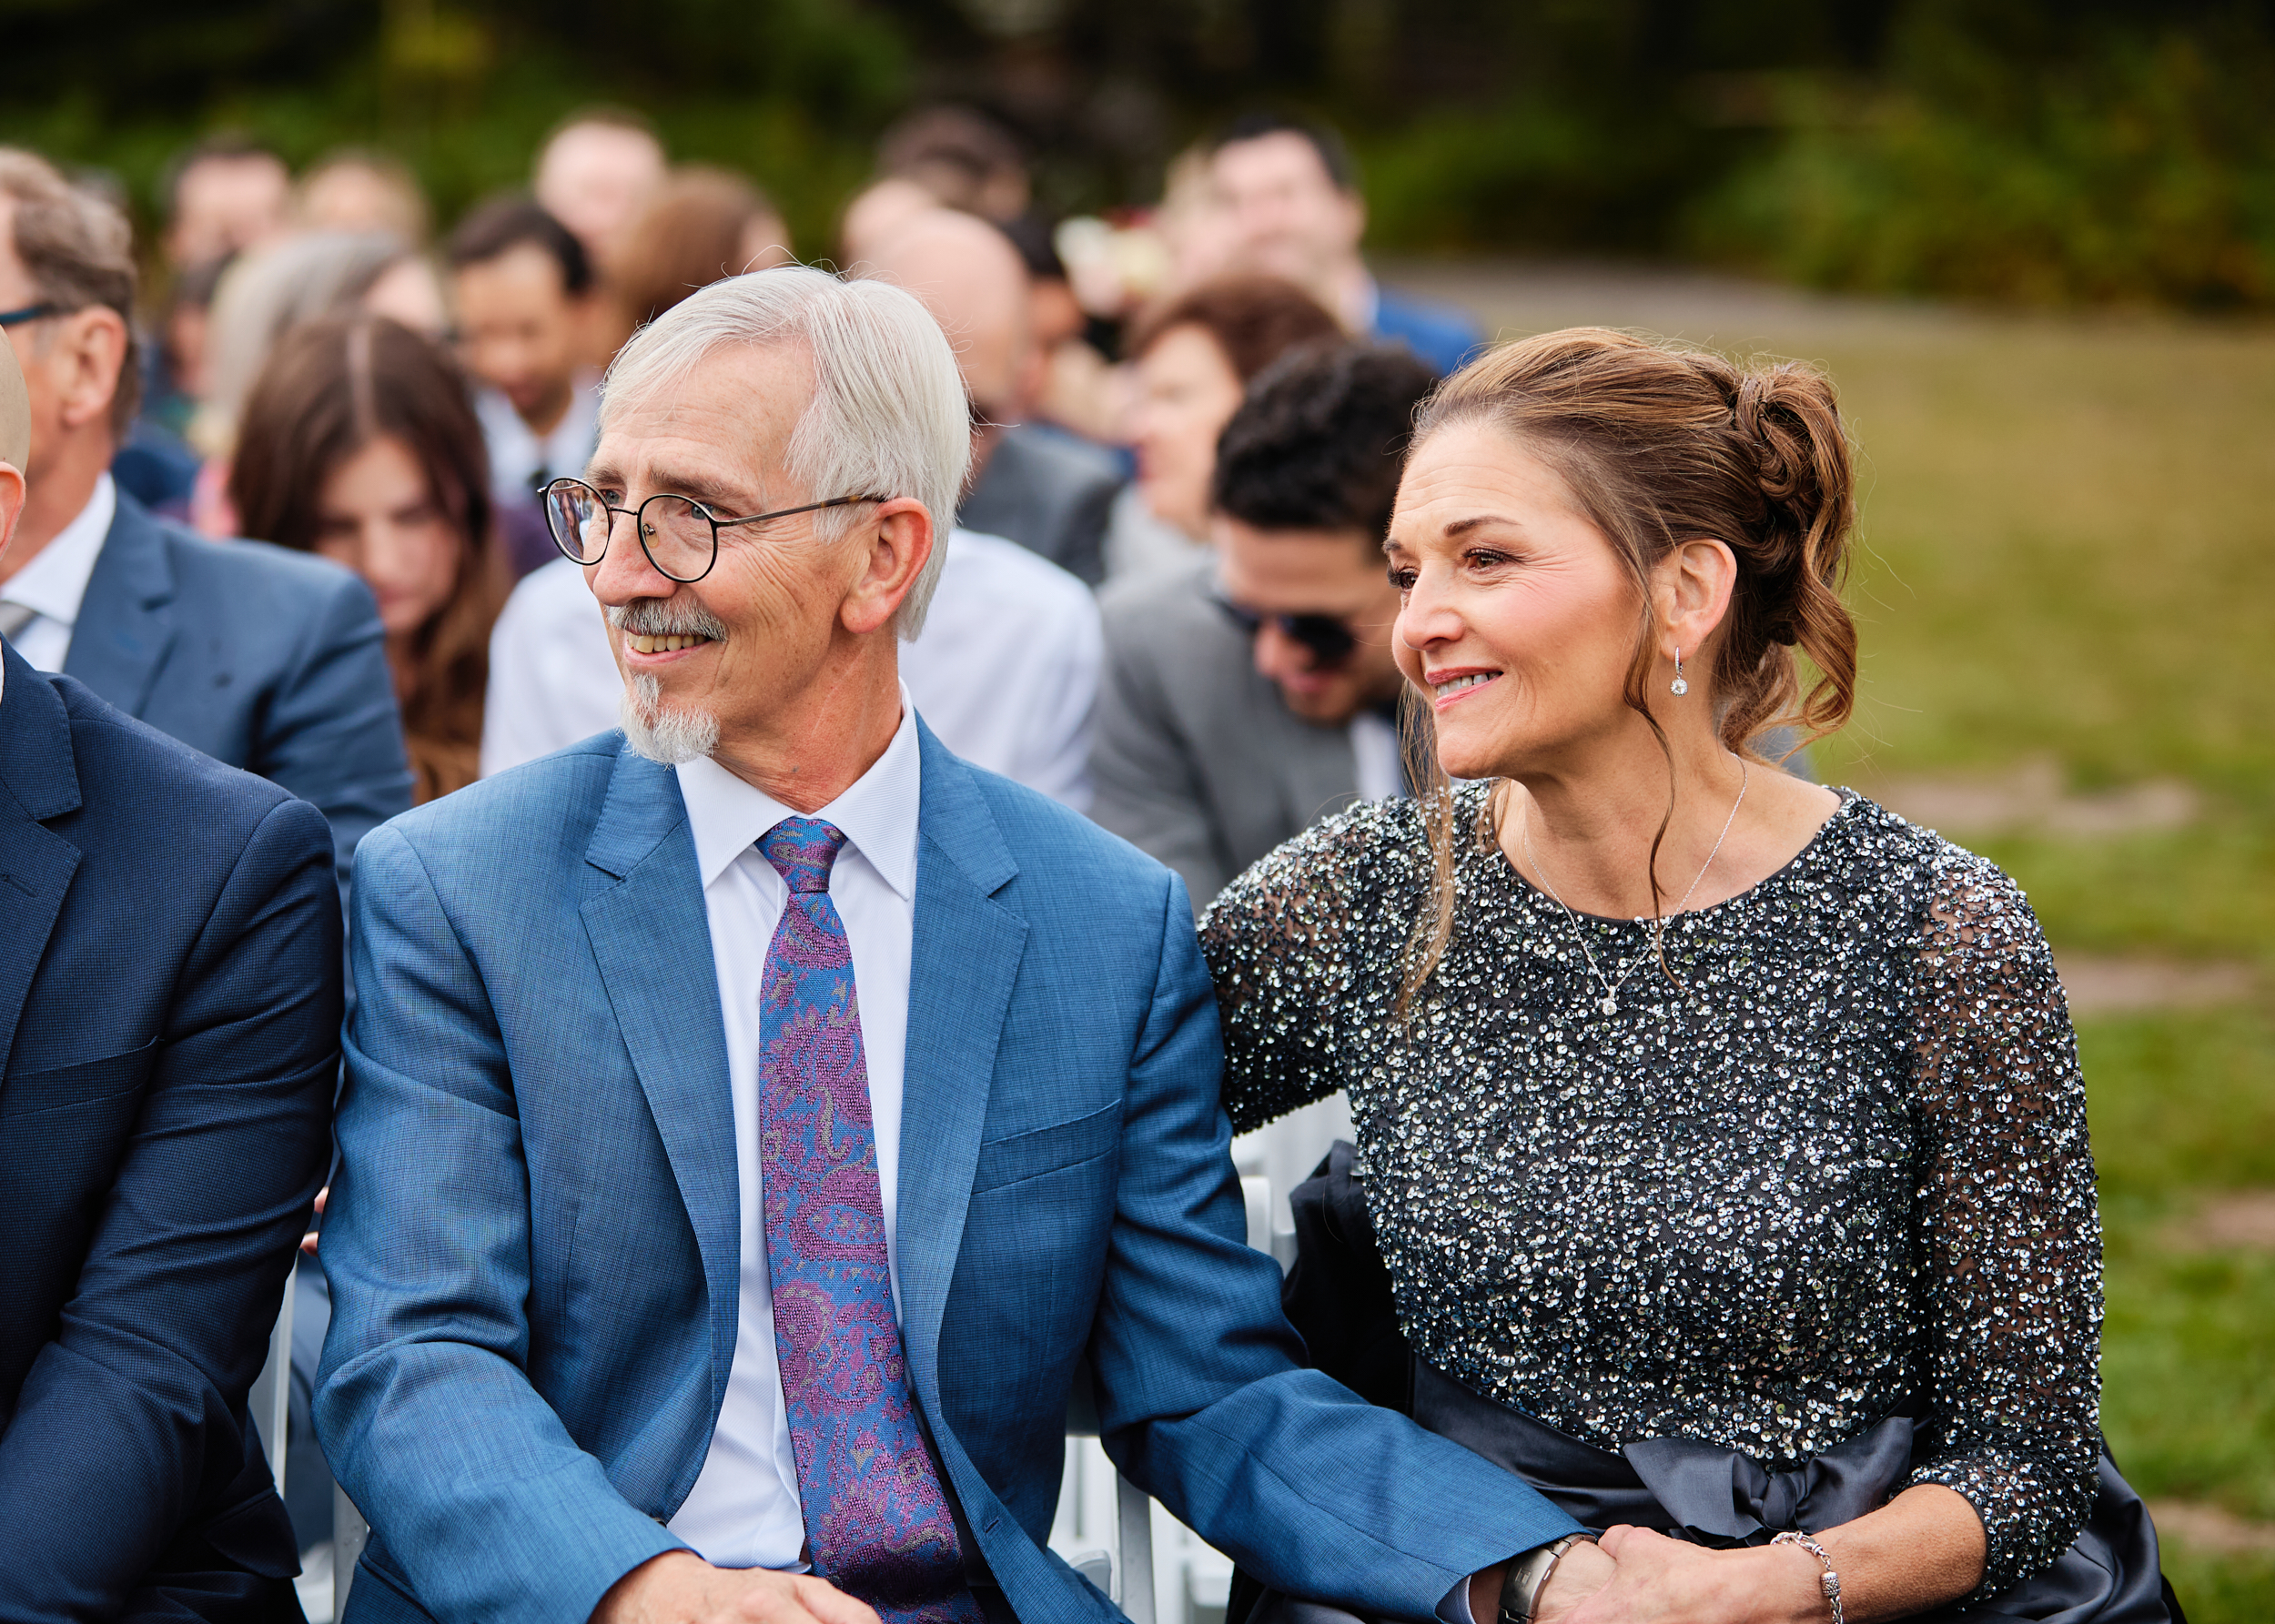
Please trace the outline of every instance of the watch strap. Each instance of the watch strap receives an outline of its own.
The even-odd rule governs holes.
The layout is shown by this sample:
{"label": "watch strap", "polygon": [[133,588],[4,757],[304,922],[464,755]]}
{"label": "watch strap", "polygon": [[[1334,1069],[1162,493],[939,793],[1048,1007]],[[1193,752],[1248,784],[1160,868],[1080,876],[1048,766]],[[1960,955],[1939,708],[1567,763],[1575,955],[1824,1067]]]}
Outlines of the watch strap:
{"label": "watch strap", "polygon": [[1577,1543],[1594,1543],[1598,1537],[1590,1531],[1568,1535],[1550,1544],[1533,1548],[1512,1560],[1502,1590],[1497,1624],[1531,1624],[1541,1597],[1561,1558]]}

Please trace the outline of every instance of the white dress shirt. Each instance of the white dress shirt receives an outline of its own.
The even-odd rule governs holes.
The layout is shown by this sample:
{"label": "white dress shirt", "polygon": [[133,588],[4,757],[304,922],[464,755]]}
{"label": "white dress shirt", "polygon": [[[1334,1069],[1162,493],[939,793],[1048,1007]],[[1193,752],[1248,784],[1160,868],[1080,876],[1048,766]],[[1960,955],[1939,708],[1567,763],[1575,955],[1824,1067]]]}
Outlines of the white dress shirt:
{"label": "white dress shirt", "polygon": [[598,375],[588,370],[578,374],[565,415],[551,432],[541,437],[530,428],[505,394],[485,387],[476,394],[475,404],[490,456],[493,498],[503,504],[526,504],[533,500],[533,477],[542,470],[547,479],[581,476],[597,442]]}
{"label": "white dress shirt", "polygon": [[[805,1527],[777,1361],[761,1187],[759,1073],[762,987],[768,949],[788,898],[787,885],[754,843],[794,811],[706,758],[676,768],[698,858],[720,994],[734,1122],[740,1205],[740,1280],[736,1340],[727,1388],[707,1456],[692,1492],[667,1526],[714,1567],[800,1569]],[[887,1257],[897,1317],[896,1179],[911,971],[921,769],[913,706],[904,687],[902,721],[883,756],[836,800],[812,815],[842,830],[847,839],[832,869],[827,891],[844,923],[853,964],[875,1138]]]}
{"label": "white dress shirt", "polygon": [[1347,726],[1353,752],[1358,796],[1364,802],[1404,797],[1408,792],[1400,757],[1400,739],[1397,722],[1373,710],[1361,710]]}
{"label": "white dress shirt", "polygon": [[[1088,590],[1074,576],[1008,540],[955,530],[922,636],[901,649],[901,672],[917,710],[948,748],[966,759],[1083,810],[1089,803],[1089,737],[1104,651],[1098,611]],[[493,630],[481,751],[481,772],[493,774],[616,726],[622,685],[599,609],[578,566],[562,559],[541,566],[517,585]]]}
{"label": "white dress shirt", "polygon": [[84,509],[14,576],[0,585],[0,600],[34,610],[32,619],[9,641],[19,654],[35,668],[52,672],[63,670],[91,575],[116,513],[116,489],[109,472],[99,475],[93,494]]}

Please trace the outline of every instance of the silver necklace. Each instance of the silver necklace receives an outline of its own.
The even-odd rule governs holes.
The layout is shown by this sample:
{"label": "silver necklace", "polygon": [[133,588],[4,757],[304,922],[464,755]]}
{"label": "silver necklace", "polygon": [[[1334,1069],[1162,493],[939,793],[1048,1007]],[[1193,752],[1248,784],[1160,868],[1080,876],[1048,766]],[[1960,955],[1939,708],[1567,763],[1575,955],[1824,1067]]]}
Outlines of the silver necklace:
{"label": "silver necklace", "polygon": [[[1607,978],[1598,964],[1579,921],[1556,890],[1532,848],[1529,836],[1530,805],[1520,829],[1521,843],[1531,866],[1571,924],[1591,973],[1604,991],[1596,1007],[1606,1016],[1618,1013],[1618,991],[1652,953],[1640,953],[1622,970],[1616,981]],[[1741,757],[1742,784],[1719,837],[1674,912],[1684,913],[1727,838],[1750,784],[1750,765]],[[1652,950],[1658,951],[1663,940],[1663,920],[1655,918],[1652,922]]]}

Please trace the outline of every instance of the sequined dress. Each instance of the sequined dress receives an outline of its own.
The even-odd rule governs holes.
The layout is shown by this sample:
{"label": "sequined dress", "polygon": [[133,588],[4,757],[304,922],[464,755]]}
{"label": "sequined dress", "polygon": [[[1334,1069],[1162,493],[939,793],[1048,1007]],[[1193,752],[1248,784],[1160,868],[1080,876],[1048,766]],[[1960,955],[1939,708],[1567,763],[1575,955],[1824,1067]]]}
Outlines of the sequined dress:
{"label": "sequined dress", "polygon": [[1793,862],[1750,891],[1671,923],[1664,946],[1680,990],[1649,963],[1626,982],[1612,1016],[1577,945],[1582,929],[1609,976],[1649,948],[1643,923],[1567,916],[1521,877],[1483,832],[1484,787],[1457,791],[1455,933],[1408,1019],[1396,1014],[1402,953],[1431,885],[1430,852],[1415,802],[1379,802],[1318,825],[1259,862],[1218,897],[1201,926],[1226,1024],[1228,1111],[1243,1131],[1340,1087],[1349,1090],[1367,1195],[1405,1335],[1417,1354],[1470,1387],[1604,1449],[1669,1435],[1746,1451],[1773,1470],[1852,1437],[1912,1400],[1924,1400],[1928,1439],[1909,1481],[1948,1485],[1973,1503],[1989,1536],[1984,1598],[2040,1570],[2075,1539],[2092,1498],[2098,1452],[2099,1236],[2085,1105],[2066,1003],[2044,938],[2017,886],[1988,862],[1851,795]]}

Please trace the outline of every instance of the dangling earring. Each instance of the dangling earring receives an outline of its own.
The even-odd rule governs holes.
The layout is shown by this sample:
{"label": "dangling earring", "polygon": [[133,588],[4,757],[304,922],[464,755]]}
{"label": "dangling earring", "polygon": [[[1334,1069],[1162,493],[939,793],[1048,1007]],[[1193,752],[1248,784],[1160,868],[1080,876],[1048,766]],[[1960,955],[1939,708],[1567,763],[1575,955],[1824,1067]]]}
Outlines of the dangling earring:
{"label": "dangling earring", "polygon": [[1682,652],[1679,647],[1675,650],[1673,659],[1675,674],[1670,687],[1671,693],[1678,697],[1687,694],[1689,685],[1683,674]]}

